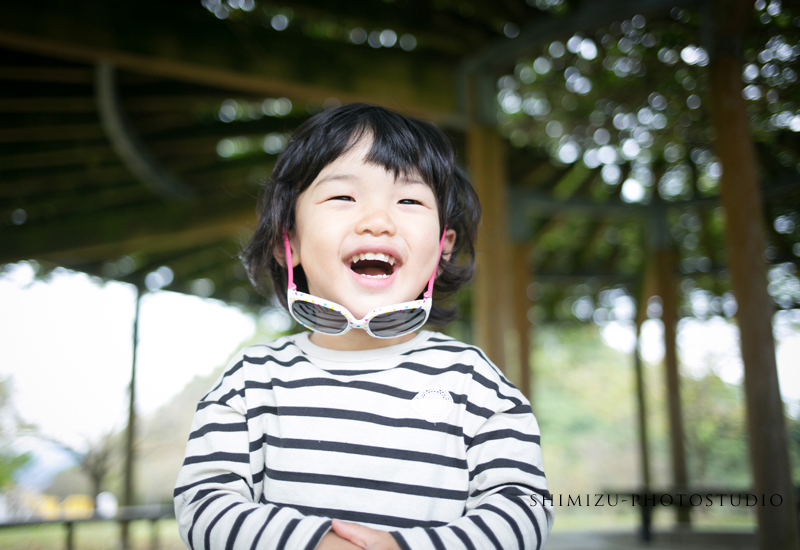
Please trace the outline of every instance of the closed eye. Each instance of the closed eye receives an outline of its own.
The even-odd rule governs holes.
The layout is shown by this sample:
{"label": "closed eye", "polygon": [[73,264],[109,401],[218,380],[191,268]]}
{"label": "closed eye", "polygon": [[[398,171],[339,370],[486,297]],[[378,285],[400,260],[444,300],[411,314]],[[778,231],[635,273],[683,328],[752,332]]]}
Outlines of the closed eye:
{"label": "closed eye", "polygon": [[333,200],[350,201],[355,202],[354,198],[350,196],[343,195],[341,196],[335,196],[328,199],[329,200]]}
{"label": "closed eye", "polygon": [[399,204],[410,205],[421,205],[423,204],[419,201],[414,199],[403,199],[399,201]]}

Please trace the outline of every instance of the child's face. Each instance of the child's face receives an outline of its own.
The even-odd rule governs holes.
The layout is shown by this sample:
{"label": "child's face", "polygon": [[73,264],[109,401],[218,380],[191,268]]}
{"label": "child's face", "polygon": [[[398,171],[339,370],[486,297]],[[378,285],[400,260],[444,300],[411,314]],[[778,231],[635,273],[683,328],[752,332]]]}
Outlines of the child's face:
{"label": "child's face", "polygon": [[[432,189],[417,176],[397,177],[380,166],[365,163],[364,159],[371,145],[371,140],[363,139],[346,153],[324,168],[312,183],[298,198],[296,209],[296,231],[291,240],[293,263],[303,267],[311,294],[333,301],[345,307],[357,318],[362,318],[374,308],[417,299],[437,265],[438,244],[441,237],[436,200]],[[443,253],[449,253],[455,240],[455,231],[448,230]],[[360,260],[360,254],[377,254],[377,258]],[[360,261],[353,262],[355,255]]]}

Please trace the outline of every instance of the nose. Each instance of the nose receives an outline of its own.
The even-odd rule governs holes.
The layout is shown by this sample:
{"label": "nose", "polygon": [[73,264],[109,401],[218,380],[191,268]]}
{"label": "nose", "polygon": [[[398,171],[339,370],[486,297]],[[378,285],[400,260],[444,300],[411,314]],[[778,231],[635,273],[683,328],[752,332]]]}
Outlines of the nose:
{"label": "nose", "polygon": [[355,229],[358,234],[369,234],[373,236],[379,236],[383,235],[392,236],[396,233],[396,226],[390,214],[383,208],[371,208],[361,216],[356,225]]}

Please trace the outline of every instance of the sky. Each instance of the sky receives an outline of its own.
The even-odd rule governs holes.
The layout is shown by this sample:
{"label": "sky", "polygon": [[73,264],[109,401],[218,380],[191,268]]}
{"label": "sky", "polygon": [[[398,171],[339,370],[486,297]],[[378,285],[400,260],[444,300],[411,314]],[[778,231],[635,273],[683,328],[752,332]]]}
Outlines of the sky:
{"label": "sky", "polygon": [[[34,280],[34,271],[27,263],[19,263],[0,276],[0,378],[11,378],[14,405],[22,419],[36,425],[42,433],[77,448],[107,432],[124,428],[127,422],[128,394],[131,372],[135,294],[132,286],[116,282],[102,283],[83,274],[58,269],[47,282]],[[226,362],[255,331],[256,323],[254,316],[218,301],[168,292],[155,292],[142,296],[137,367],[137,412],[148,415],[182,389],[194,376],[207,374]],[[54,468],[66,460],[64,456],[54,456],[51,447],[29,437],[18,441],[23,448],[41,456],[44,466]]]}
{"label": "sky", "polygon": [[[686,318],[679,321],[677,335],[679,367],[682,374],[698,378],[712,371],[729,384],[739,385],[743,383],[744,371],[739,349],[739,330],[736,324],[722,317],[712,317],[706,320]],[[778,312],[773,321],[776,343],[776,358],[780,387],[788,413],[795,417],[800,416],[800,331],[795,327],[800,326],[800,310]],[[640,352],[644,361],[653,364],[661,363],[664,353],[663,326],[660,320],[649,319],[643,323],[640,346]],[[606,345],[626,353],[631,353],[635,344],[635,333],[631,323],[609,322],[600,331]]]}
{"label": "sky", "polygon": [[[132,286],[115,282],[103,283],[79,273],[58,269],[47,281],[36,280],[30,264],[19,263],[0,274],[0,377],[12,379],[14,404],[23,420],[36,424],[42,432],[79,448],[87,441],[126,425],[132,353],[132,337],[135,297]],[[205,375],[224,363],[256,332],[256,316],[214,300],[161,291],[147,294],[142,299],[137,367],[137,411],[147,416],[181,390],[194,376]],[[728,383],[742,383],[742,366],[738,351],[738,328],[731,322],[719,317],[704,321],[684,318],[679,325],[679,350],[683,374],[700,376],[711,369]],[[790,412],[796,416],[800,411],[800,332],[788,321],[792,315],[800,325],[800,310],[776,317],[775,332],[778,339],[777,356],[782,391]],[[649,320],[643,326],[641,349],[645,361],[659,363],[663,355],[661,321]],[[606,345],[630,353],[633,345],[633,331],[630,323],[610,322],[600,330]],[[47,451],[27,440],[28,449],[44,455]],[[53,469],[65,459],[42,456],[42,461],[54,461]],[[282,319],[274,314],[260,320],[281,323]]]}

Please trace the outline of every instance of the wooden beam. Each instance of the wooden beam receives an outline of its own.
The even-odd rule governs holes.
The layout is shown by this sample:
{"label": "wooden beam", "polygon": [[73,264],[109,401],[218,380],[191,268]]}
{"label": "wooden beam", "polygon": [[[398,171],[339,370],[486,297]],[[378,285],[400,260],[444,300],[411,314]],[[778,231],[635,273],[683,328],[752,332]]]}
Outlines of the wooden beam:
{"label": "wooden beam", "polygon": [[144,144],[131,126],[123,108],[117,85],[116,68],[108,62],[99,62],[95,68],[95,94],[98,111],[103,128],[115,152],[126,167],[134,174],[137,179],[156,194],[167,200],[188,200],[194,197],[194,191],[166,170],[161,163]]}
{"label": "wooden beam", "polygon": [[710,75],[709,108],[715,137],[714,150],[724,169],[720,182],[722,204],[726,214],[725,239],[732,287],[737,303],[737,316],[745,375],[744,379],[751,464],[755,494],[781,495],[782,506],[757,507],[759,545],[762,550],[786,550],[798,548],[799,538],[782,398],[778,380],[772,322],[774,310],[767,289],[766,266],[764,262],[764,230],[763,205],[758,183],[756,159],[745,101],[742,96],[741,49],[753,11],[750,0],[718,1],[714,2],[714,14],[709,14],[708,24],[717,25],[709,68]]}
{"label": "wooden beam", "polygon": [[474,341],[501,370],[506,368],[505,333],[511,318],[508,296],[509,283],[506,272],[508,264],[507,248],[508,244],[506,184],[506,145],[496,128],[474,124],[467,130],[467,155],[472,181],[481,201],[483,216],[478,238],[476,276],[473,285],[474,298],[473,319]]}
{"label": "wooden beam", "polygon": [[[545,214],[552,217],[562,212],[567,213],[580,213],[581,215],[602,218],[607,216],[616,217],[633,217],[647,215],[651,212],[653,205],[644,203],[627,203],[613,198],[603,202],[587,199],[567,197],[560,199],[544,193],[519,188],[518,186],[511,186],[508,192],[509,198],[509,203],[514,204],[516,209],[527,214]],[[774,182],[763,182],[761,194],[770,199],[777,199],[795,194],[800,193],[800,176],[791,175]],[[720,197],[700,197],[686,200],[663,202],[661,204],[670,208],[685,208],[689,207],[706,208],[714,208],[720,204]]]}
{"label": "wooden beam", "polygon": [[[217,111],[223,101],[234,94],[216,94],[200,94],[151,95],[125,98],[125,110],[134,113],[161,113],[177,111],[193,113],[200,111],[206,111],[213,112]],[[97,109],[96,99],[89,96],[43,96],[41,97],[9,97],[0,99],[0,112],[12,113],[95,113]],[[239,95],[237,99],[260,101],[259,97],[248,94],[243,98]]]}

